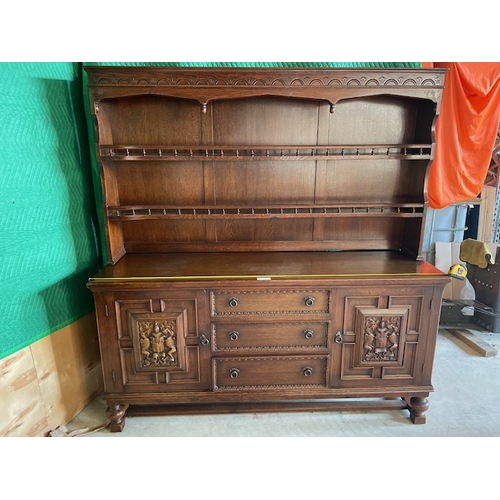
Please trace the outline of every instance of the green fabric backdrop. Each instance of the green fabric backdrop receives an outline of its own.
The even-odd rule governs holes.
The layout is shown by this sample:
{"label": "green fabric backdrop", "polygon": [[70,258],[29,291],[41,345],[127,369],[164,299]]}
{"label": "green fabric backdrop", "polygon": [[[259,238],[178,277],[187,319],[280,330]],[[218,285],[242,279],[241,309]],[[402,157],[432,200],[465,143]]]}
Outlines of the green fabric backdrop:
{"label": "green fabric backdrop", "polygon": [[96,272],[101,258],[98,253],[96,214],[92,186],[88,141],[82,95],[82,63],[64,62],[60,63],[0,63],[0,359],[64,326],[93,310],[92,295],[86,288],[86,280]]}

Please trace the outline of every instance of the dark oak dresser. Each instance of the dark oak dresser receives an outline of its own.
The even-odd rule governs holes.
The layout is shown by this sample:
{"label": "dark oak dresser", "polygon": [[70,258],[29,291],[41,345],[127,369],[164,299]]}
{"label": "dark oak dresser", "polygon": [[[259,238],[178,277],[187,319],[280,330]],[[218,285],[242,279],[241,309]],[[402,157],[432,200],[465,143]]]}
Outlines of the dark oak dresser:
{"label": "dark oak dresser", "polygon": [[421,258],[427,202],[426,181],[434,150],[434,130],[443,87],[444,71],[428,69],[295,69],[124,67],[87,67],[89,96],[95,125],[96,153],[100,168],[108,264],[87,284],[94,295],[111,432],[123,430],[126,415],[257,411],[407,409],[413,423],[425,423],[442,293],[450,278]]}

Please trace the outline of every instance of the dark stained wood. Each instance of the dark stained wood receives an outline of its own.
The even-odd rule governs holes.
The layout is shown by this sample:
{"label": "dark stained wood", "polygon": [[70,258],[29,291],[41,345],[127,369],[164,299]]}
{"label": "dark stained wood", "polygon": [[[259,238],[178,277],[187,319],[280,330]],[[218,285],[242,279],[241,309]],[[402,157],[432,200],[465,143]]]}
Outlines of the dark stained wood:
{"label": "dark stained wood", "polygon": [[137,405],[129,407],[128,413],[133,416],[183,415],[212,414],[259,413],[321,411],[361,411],[404,410],[412,408],[401,398],[386,399],[382,398],[378,399],[373,398],[369,400],[328,401],[280,402],[280,404],[266,403],[229,403],[207,404],[181,404],[146,406],[148,405]]}
{"label": "dark stained wood", "polygon": [[426,179],[434,148],[434,124],[438,114],[444,77],[444,70],[270,69],[86,67],[103,191],[103,209],[109,264],[87,283],[95,298],[110,430],[122,431],[126,413],[162,414],[208,412],[374,409],[407,409],[413,423],[425,423],[442,292],[450,278],[422,259],[422,245],[427,204]]}
{"label": "dark stained wood", "polygon": [[[249,251],[281,250],[284,245],[290,250],[359,249],[359,240],[366,240],[366,248],[403,250],[416,257],[422,254],[422,227],[426,209],[425,181],[433,147],[433,123],[439,107],[443,78],[442,70],[281,70],[149,68],[99,68],[88,68],[90,96],[96,123],[98,157],[101,163],[104,192],[104,212],[111,262],[117,262],[124,252]],[[271,215],[256,214],[251,221],[248,215],[213,216],[208,220],[186,223],[157,211],[152,215],[129,215],[129,206],[167,210],[173,206],[192,208],[237,207],[243,211],[258,205],[271,211]],[[362,221],[329,214],[330,221],[323,220],[318,210],[323,204],[340,203],[354,210],[361,203],[391,207],[411,202],[417,205],[413,214],[419,221],[410,221],[407,211],[403,210],[396,220],[380,220],[375,211],[367,209]],[[311,209],[311,215],[282,220],[272,210],[289,204]]]}
{"label": "dark stained wood", "polygon": [[103,281],[152,280],[229,279],[254,280],[267,277],[278,280],[287,279],[321,279],[358,278],[362,279],[383,277],[403,280],[410,277],[427,280],[431,277],[436,277],[441,283],[444,273],[425,261],[412,260],[397,252],[368,251],[356,252],[285,252],[213,253],[128,254],[114,266],[107,266],[90,280],[90,285]]}

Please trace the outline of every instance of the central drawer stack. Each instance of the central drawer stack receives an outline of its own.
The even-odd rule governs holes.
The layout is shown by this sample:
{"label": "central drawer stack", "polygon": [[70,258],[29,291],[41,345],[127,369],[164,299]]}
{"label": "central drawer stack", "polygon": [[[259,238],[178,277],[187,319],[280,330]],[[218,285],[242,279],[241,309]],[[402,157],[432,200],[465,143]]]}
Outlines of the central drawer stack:
{"label": "central drawer stack", "polygon": [[276,289],[254,290],[236,290],[210,291],[213,362],[213,390],[253,390],[288,388],[327,388],[331,321],[331,291],[327,289],[310,289],[296,290]]}

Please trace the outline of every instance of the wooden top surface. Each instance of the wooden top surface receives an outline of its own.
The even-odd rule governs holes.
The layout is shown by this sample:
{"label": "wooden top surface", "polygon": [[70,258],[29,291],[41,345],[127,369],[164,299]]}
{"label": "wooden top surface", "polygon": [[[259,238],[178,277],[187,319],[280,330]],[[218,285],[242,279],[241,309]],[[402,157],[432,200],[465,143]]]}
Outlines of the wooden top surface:
{"label": "wooden top surface", "polygon": [[447,275],[426,261],[412,260],[397,252],[381,251],[345,251],[343,252],[308,252],[186,253],[126,254],[117,264],[107,266],[91,279],[91,283],[115,281],[145,281],[149,280],[162,281],[213,280],[254,280],[315,279],[405,277],[425,278],[432,277],[446,277]]}

